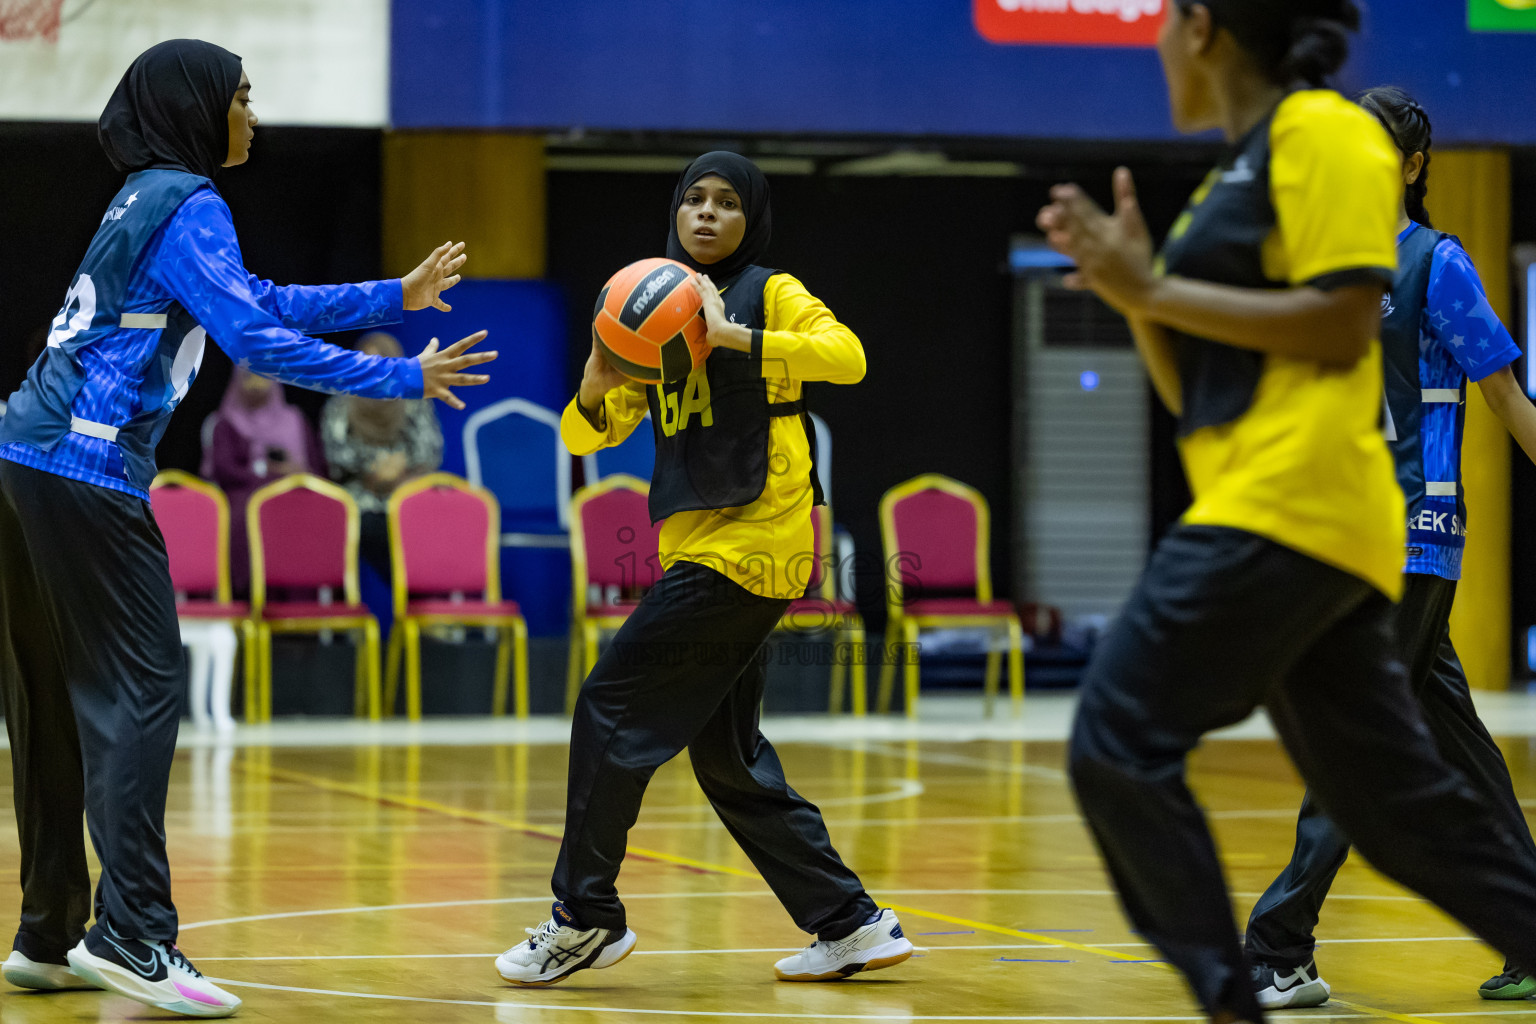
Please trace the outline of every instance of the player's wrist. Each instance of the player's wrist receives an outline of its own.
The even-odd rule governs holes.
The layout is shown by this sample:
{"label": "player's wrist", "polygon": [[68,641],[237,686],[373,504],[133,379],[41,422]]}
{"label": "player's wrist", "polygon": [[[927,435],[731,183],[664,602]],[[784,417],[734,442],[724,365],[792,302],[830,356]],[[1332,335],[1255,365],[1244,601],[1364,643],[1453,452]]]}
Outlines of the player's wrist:
{"label": "player's wrist", "polygon": [[587,383],[584,381],[577,394],[577,407],[582,416],[594,430],[601,431],[606,429],[605,402],[605,397],[603,393],[598,393],[595,398],[589,396]]}
{"label": "player's wrist", "polygon": [[1147,321],[1154,321],[1159,308],[1165,304],[1168,296],[1167,277],[1152,276],[1128,290],[1125,316]]}
{"label": "player's wrist", "polygon": [[752,336],[751,329],[743,325],[726,322],[710,327],[706,340],[713,347],[723,347],[745,352],[750,351]]}

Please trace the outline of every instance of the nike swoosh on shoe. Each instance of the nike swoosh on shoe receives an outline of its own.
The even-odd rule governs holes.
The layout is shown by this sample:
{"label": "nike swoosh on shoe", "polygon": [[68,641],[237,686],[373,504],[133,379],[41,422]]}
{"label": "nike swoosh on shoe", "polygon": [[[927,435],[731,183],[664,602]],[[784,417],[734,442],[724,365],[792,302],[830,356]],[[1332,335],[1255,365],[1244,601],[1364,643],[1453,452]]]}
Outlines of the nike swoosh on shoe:
{"label": "nike swoosh on shoe", "polygon": [[135,971],[148,980],[152,980],[157,964],[156,956],[152,953],[148,956],[147,965],[114,940],[109,936],[104,936],[107,942],[115,948]]}

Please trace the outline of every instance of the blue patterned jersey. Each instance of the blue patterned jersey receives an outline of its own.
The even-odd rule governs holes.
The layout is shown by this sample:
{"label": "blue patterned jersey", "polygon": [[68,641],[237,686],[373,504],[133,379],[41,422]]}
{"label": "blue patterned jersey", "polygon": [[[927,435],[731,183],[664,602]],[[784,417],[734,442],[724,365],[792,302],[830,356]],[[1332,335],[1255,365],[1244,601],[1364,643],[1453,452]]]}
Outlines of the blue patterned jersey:
{"label": "blue patterned jersey", "polygon": [[1400,267],[1394,288],[1384,301],[1382,338],[1387,395],[1387,434],[1407,503],[1409,536],[1405,571],[1459,580],[1465,539],[1466,515],[1460,465],[1467,380],[1478,381],[1518,359],[1520,350],[1492,310],[1475,269],[1458,240],[1413,223],[1399,235]]}
{"label": "blue patterned jersey", "polygon": [[420,398],[423,392],[418,361],[365,355],[318,341],[304,334],[370,327],[399,321],[403,306],[400,280],[323,287],[275,286],[246,272],[228,207],[207,178],[161,169],[134,173],[112,202],[52,326],[47,345],[0,421],[0,457],[71,478],[145,497],[155,471],[153,451],[173,412],[195,379],[208,335],[240,366],[280,381],[328,393],[345,392],[373,398]]}

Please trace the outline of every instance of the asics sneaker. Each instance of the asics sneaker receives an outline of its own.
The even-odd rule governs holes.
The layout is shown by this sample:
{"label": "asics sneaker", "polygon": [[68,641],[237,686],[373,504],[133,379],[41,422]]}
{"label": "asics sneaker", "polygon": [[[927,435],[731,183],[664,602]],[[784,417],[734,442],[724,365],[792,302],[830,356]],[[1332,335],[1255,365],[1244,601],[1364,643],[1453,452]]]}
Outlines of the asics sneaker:
{"label": "asics sneaker", "polygon": [[860,972],[876,970],[892,966],[910,958],[914,947],[904,936],[894,911],[884,908],[870,921],[842,939],[831,941],[817,940],[800,952],[775,963],[775,972],[779,980],[797,982],[836,981]]}
{"label": "asics sneaker", "polygon": [[1536,977],[1507,962],[1501,972],[1481,985],[1478,992],[1482,998],[1490,1000],[1515,1000],[1524,999],[1536,993]]}
{"label": "asics sneaker", "polygon": [[130,939],[119,935],[110,925],[99,923],[66,957],[76,975],[93,985],[161,1009],[191,1017],[213,1018],[230,1016],[240,1008],[241,1000],[208,982],[173,942]]}
{"label": "asics sneaker", "polygon": [[1314,960],[1293,969],[1276,967],[1262,962],[1255,962],[1251,970],[1252,983],[1259,1005],[1266,1010],[1315,1007],[1324,1004],[1330,997],[1331,988],[1318,974]]}
{"label": "asics sneaker", "polygon": [[511,948],[496,958],[496,969],[504,980],[519,986],[547,986],[557,983],[577,971],[588,968],[601,969],[617,964],[634,949],[638,937],[631,929],[581,929],[561,902],[552,905],[552,917],[537,928],[525,929],[531,938]]}
{"label": "asics sneaker", "polygon": [[23,935],[18,935],[16,946],[0,968],[0,974],[9,984],[21,988],[43,991],[92,988],[92,986],[72,972],[63,954],[50,954]]}

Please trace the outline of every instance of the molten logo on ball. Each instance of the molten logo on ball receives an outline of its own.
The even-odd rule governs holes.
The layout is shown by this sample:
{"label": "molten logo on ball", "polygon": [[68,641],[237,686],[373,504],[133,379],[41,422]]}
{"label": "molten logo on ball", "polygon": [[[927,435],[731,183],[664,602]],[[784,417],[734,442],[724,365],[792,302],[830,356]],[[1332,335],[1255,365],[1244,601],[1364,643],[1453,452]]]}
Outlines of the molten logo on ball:
{"label": "molten logo on ball", "polygon": [[651,279],[640,296],[631,307],[632,312],[637,315],[641,315],[647,305],[663,287],[675,280],[677,274],[670,268],[666,268],[662,273]]}
{"label": "molten logo on ball", "polygon": [[614,368],[636,381],[650,385],[685,379],[694,368],[702,365],[709,354],[701,298],[693,285],[694,272],[679,262],[654,257],[631,264],[613,275],[600,294],[593,318],[593,334],[602,352]]}

